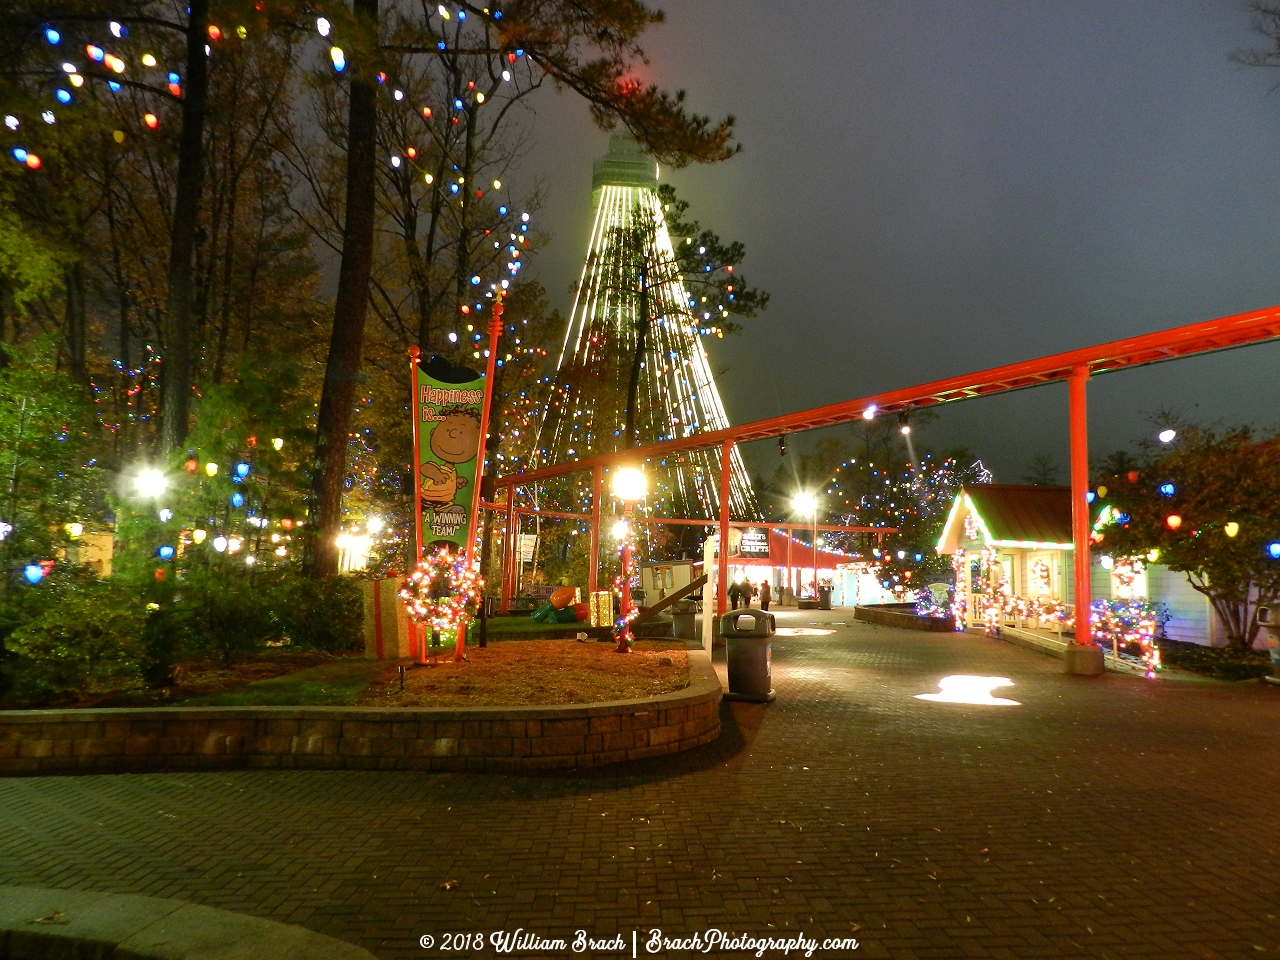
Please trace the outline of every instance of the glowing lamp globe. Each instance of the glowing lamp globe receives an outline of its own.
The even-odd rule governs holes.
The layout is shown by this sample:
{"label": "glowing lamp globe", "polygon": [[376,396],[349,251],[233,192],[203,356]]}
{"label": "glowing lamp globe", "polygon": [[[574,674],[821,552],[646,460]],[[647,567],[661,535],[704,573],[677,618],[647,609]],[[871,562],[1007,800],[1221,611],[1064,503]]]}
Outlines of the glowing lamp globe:
{"label": "glowing lamp globe", "polygon": [[382,531],[385,525],[383,519],[376,517],[369,517],[366,521],[366,527],[370,535],[376,535]]}
{"label": "glowing lamp globe", "polygon": [[1240,528],[1237,522],[1232,521],[1227,523],[1224,528],[1224,531],[1227,536],[1234,538],[1238,533]]}
{"label": "glowing lamp globe", "polygon": [[226,537],[219,536],[212,541],[213,548],[218,552],[223,552],[227,549],[228,541]]}
{"label": "glowing lamp globe", "polygon": [[32,584],[37,584],[42,580],[45,574],[41,565],[37,564],[28,564],[23,569],[23,574],[25,579]]}
{"label": "glowing lamp globe", "polygon": [[1273,542],[1268,545],[1268,554],[1273,559],[1280,559],[1280,542]]}
{"label": "glowing lamp globe", "polygon": [[192,533],[192,539],[194,543],[199,544],[203,543],[207,536],[207,531],[203,529],[195,529]]}
{"label": "glowing lamp globe", "polygon": [[140,472],[134,481],[135,489],[139,495],[146,497],[154,497],[162,495],[168,487],[168,480],[158,469],[148,468]]}
{"label": "glowing lamp globe", "polygon": [[1177,434],[1175,430],[1171,429],[1165,429],[1158,434],[1158,439],[1163,443],[1170,443],[1175,439]]}
{"label": "glowing lamp globe", "polygon": [[877,413],[878,409],[877,405],[873,403],[867,406],[862,413],[863,418],[869,421],[874,419]]}
{"label": "glowing lamp globe", "polygon": [[209,477],[213,477],[217,475],[219,468],[218,464],[215,462],[210,462],[205,464],[205,472]]}
{"label": "glowing lamp globe", "polygon": [[230,501],[233,507],[238,509],[244,505],[244,496],[238,492],[231,494]]}
{"label": "glowing lamp globe", "polygon": [[629,536],[630,530],[630,526],[626,520],[619,520],[612,526],[612,533],[615,539],[620,541],[624,540]]}
{"label": "glowing lamp globe", "polygon": [[282,528],[287,530],[291,529],[294,525],[294,521],[290,518],[283,518],[280,522]]}
{"label": "glowing lamp globe", "polygon": [[157,549],[157,555],[163,560],[169,560],[174,556],[175,550],[173,546],[167,545],[163,545]]}
{"label": "glowing lamp globe", "polygon": [[806,516],[816,514],[817,508],[817,498],[813,493],[807,492],[803,492],[796,495],[793,499],[792,504],[794,509],[798,514]]}
{"label": "glowing lamp globe", "polygon": [[184,465],[186,472],[191,473],[195,473],[198,469],[198,461],[193,459],[191,460],[187,460]]}
{"label": "glowing lamp globe", "polygon": [[243,462],[235,464],[235,473],[237,477],[244,478],[250,473],[250,464]]}
{"label": "glowing lamp globe", "polygon": [[272,439],[271,443],[274,450],[279,451],[281,450],[284,444],[283,438],[277,438]]}
{"label": "glowing lamp globe", "polygon": [[82,535],[83,531],[83,524],[76,522],[72,522],[65,525],[65,529],[69,536],[74,539]]}
{"label": "glowing lamp globe", "polygon": [[617,470],[614,475],[612,482],[612,490],[614,497],[625,502],[629,502],[642,500],[647,492],[647,485],[645,475],[640,469],[625,467]]}
{"label": "glowing lamp globe", "polygon": [[1176,514],[1172,514],[1166,517],[1165,522],[1169,529],[1176,530],[1182,525],[1182,518]]}

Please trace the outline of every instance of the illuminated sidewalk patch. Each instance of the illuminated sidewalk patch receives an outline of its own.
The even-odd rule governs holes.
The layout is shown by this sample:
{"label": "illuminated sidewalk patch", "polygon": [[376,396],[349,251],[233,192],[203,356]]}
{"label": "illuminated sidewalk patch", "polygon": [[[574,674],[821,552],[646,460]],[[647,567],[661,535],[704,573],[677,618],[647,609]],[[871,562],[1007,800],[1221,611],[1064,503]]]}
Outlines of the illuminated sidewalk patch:
{"label": "illuminated sidewalk patch", "polygon": [[988,677],[965,675],[952,675],[938,680],[939,693],[914,695],[916,699],[939,702],[981,705],[1013,706],[1020,705],[1020,701],[999,697],[993,697],[991,691],[998,687],[1015,685],[1010,679],[1001,677]]}

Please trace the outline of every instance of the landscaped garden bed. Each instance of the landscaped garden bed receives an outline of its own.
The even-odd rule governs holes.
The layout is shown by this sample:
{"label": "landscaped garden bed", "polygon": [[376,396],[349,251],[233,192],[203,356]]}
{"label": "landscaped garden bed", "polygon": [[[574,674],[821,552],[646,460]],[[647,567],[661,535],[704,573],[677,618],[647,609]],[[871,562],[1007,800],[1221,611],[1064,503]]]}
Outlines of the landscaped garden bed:
{"label": "landscaped garden bed", "polygon": [[[467,662],[454,663],[451,645],[430,666],[310,652],[269,652],[247,657],[228,666],[214,659],[182,665],[172,686],[154,689],[132,680],[119,689],[60,705],[61,710],[166,706],[333,706],[424,707],[557,705],[633,699],[681,690],[689,683],[688,656],[679,641],[637,641],[630,656],[618,656],[614,644],[568,640],[530,640],[519,642],[492,642],[486,648],[467,647]],[[403,692],[396,666],[406,666]]]}
{"label": "landscaped garden bed", "polygon": [[1270,672],[1269,654],[1265,651],[1243,650],[1233,647],[1211,647],[1198,644],[1164,639],[1157,642],[1162,663],[1166,666],[1217,679],[1237,681],[1260,678]]}

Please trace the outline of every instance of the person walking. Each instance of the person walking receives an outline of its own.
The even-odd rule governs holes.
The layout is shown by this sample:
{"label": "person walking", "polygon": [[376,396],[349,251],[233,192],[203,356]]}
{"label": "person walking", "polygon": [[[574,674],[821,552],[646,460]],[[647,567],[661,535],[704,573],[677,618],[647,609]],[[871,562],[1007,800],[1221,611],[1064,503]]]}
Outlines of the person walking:
{"label": "person walking", "polygon": [[740,593],[742,597],[744,608],[750,608],[752,600],[755,594],[755,587],[745,574],[743,580],[740,586]]}
{"label": "person walking", "polygon": [[760,601],[762,610],[767,612],[772,598],[771,584],[766,580],[761,583],[759,590]]}
{"label": "person walking", "polygon": [[740,596],[740,586],[736,581],[731,581],[727,591],[729,601],[731,605],[731,609],[736,610],[738,607],[738,603]]}

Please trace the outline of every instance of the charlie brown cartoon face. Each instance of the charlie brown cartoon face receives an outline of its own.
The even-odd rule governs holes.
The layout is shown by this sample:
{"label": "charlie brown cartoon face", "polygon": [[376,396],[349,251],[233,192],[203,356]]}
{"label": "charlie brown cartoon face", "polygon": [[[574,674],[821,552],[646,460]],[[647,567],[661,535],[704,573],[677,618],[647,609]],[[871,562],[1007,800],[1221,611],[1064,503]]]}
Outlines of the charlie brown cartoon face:
{"label": "charlie brown cartoon face", "polygon": [[444,462],[456,464],[466,462],[476,457],[479,444],[479,422],[474,413],[457,412],[449,414],[435,426],[431,436],[430,447],[433,454]]}

